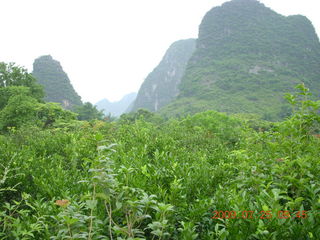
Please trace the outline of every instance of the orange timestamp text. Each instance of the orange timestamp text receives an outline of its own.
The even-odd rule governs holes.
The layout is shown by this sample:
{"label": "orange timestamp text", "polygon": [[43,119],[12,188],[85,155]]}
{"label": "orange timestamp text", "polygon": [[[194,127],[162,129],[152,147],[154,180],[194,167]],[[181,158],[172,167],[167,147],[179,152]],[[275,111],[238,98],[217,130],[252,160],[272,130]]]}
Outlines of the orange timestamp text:
{"label": "orange timestamp text", "polygon": [[287,211],[277,211],[276,214],[273,214],[272,211],[242,211],[238,212],[234,211],[221,211],[215,210],[217,211],[213,211],[213,214],[212,219],[252,219],[256,218],[263,219],[271,219],[275,217],[279,219],[283,219],[296,218],[304,219],[308,217],[308,211],[297,211],[293,212]]}

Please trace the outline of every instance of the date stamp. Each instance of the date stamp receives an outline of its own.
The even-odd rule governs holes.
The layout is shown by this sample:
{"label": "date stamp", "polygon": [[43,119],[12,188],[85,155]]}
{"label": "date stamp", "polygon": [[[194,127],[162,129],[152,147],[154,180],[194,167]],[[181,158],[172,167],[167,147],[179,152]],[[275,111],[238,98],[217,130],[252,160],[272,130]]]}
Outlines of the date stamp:
{"label": "date stamp", "polygon": [[304,219],[308,217],[308,211],[297,211],[293,212],[287,211],[277,211],[275,215],[272,211],[259,211],[261,212],[255,211],[242,211],[238,212],[234,211],[219,211],[217,210],[212,212],[213,214],[212,219],[252,219],[256,218],[263,219],[273,219],[271,218],[286,219],[295,218]]}

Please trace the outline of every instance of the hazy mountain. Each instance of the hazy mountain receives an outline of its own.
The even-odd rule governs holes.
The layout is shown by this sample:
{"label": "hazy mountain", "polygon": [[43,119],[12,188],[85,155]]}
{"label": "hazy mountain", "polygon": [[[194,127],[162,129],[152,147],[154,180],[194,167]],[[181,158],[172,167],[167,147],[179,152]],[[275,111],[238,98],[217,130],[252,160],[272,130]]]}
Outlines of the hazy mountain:
{"label": "hazy mountain", "polygon": [[126,95],[119,101],[114,102],[110,102],[108,99],[104,99],[100,101],[95,104],[96,105],[98,110],[104,110],[104,112],[107,116],[109,113],[113,116],[119,116],[125,112],[135,99],[137,95],[137,93],[131,93]]}
{"label": "hazy mountain", "polygon": [[[255,0],[233,0],[211,10],[205,15],[199,28],[199,34],[195,50],[187,65],[185,73],[179,86],[179,95],[174,101],[164,108],[163,112],[169,115],[178,115],[182,113],[192,113],[210,109],[226,112],[236,113],[240,112],[257,113],[268,119],[278,119],[286,115],[290,111],[283,98],[284,93],[293,91],[294,86],[302,81],[309,87],[316,97],[319,97],[320,83],[320,47],[319,40],[311,23],[306,17],[298,15],[286,17],[277,13]],[[165,95],[158,95],[158,98],[165,97]]]}
{"label": "hazy mountain", "polygon": [[54,102],[61,103],[64,108],[71,109],[75,105],[82,105],[81,97],[77,94],[72,85],[67,75],[64,71],[60,63],[52,58],[49,54],[45,56],[42,56],[36,59],[33,64],[33,70],[32,75],[37,79],[39,84],[43,85],[46,95],[45,100],[50,102]]}
{"label": "hazy mountain", "polygon": [[176,42],[171,45],[165,54],[162,60],[159,64],[147,77],[140,88],[136,99],[133,104],[132,108],[128,110],[134,111],[140,108],[144,108],[152,111],[156,111],[167,104],[175,98],[178,93],[178,86],[183,75],[185,70],[185,67],[195,48],[195,39],[188,39],[186,40],[181,40]]}

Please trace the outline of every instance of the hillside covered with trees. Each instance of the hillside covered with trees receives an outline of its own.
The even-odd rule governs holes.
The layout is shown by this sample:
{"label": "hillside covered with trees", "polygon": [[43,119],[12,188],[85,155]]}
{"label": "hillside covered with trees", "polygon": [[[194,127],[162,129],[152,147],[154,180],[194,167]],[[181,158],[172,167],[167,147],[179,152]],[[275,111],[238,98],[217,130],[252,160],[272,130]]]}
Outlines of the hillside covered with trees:
{"label": "hillside covered with trees", "polygon": [[49,102],[53,102],[60,103],[63,107],[67,109],[71,109],[75,106],[78,106],[82,105],[81,97],[77,94],[72,85],[67,75],[62,68],[61,64],[57,61],[53,59],[50,55],[46,55],[38,58],[34,61],[32,74],[37,80],[39,84],[43,86],[45,93],[45,100]]}
{"label": "hillside covered with trees", "polygon": [[[155,76],[170,76],[170,92],[179,95],[157,112],[141,109],[121,115],[117,120],[106,116],[89,102],[82,103],[59,64],[49,56],[38,58],[33,73],[13,63],[0,62],[0,240],[7,240],[200,240],[265,240],[320,239],[320,116],[318,52],[319,41],[310,22],[302,16],[283,17],[253,0],[233,0],[209,11],[201,24],[195,51],[188,61],[186,55],[184,75],[172,66],[165,58],[147,79],[145,91],[166,91]],[[55,81],[66,90],[48,98],[48,90],[55,89]],[[61,105],[66,98],[69,105]],[[176,79],[178,71],[182,79]],[[254,37],[248,40],[248,34]]]}
{"label": "hillside covered with trees", "polygon": [[[175,94],[170,94],[173,88],[168,85],[166,74],[170,72],[163,68],[162,72],[157,68],[150,74],[141,87],[141,96],[138,95],[136,102],[142,102],[133,109],[143,108],[153,111],[157,110],[168,116],[179,116],[209,110],[232,113],[244,113],[260,115],[263,119],[277,121],[291,114],[290,107],[282,96],[288,92],[293,93],[296,85],[303,82],[312,92],[315,100],[319,98],[320,84],[319,78],[320,72],[320,43],[312,24],[306,17],[299,15],[285,17],[279,14],[255,0],[234,0],[225,3],[221,6],[212,8],[204,17],[199,27],[199,33],[195,49],[192,53],[190,60],[186,61],[186,66],[175,67],[183,74],[176,83]],[[162,109],[154,108],[156,100],[163,98],[168,100]],[[151,86],[169,86],[163,91],[153,91]],[[180,52],[175,52],[176,57],[180,56]],[[174,59],[174,55],[170,58]]]}

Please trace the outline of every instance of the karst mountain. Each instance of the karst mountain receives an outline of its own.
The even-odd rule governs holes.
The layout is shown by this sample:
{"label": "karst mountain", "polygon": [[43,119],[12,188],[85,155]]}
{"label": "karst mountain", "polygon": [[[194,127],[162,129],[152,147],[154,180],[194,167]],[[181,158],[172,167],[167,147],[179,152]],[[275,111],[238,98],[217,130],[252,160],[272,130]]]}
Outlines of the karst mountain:
{"label": "karst mountain", "polygon": [[[285,93],[293,92],[296,85],[303,82],[311,91],[315,98],[319,98],[320,82],[320,46],[319,39],[311,22],[305,17],[300,15],[284,16],[277,13],[256,0],[233,0],[210,10],[204,17],[199,27],[198,40],[191,40],[186,50],[172,52],[171,59],[178,58],[184,51],[185,55],[183,63],[171,68],[167,66],[159,68],[167,62],[165,57],[159,65],[146,79],[141,87],[133,110],[141,107],[154,111],[159,111],[170,116],[178,116],[182,114],[193,113],[211,109],[222,112],[235,113],[255,113],[268,120],[276,120],[286,117],[291,110],[284,98]],[[180,75],[174,82],[173,87],[168,80],[173,73],[178,71]],[[195,41],[195,49],[192,48]]]}

